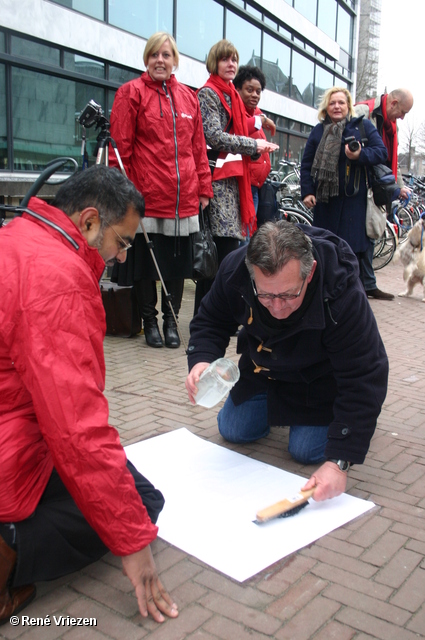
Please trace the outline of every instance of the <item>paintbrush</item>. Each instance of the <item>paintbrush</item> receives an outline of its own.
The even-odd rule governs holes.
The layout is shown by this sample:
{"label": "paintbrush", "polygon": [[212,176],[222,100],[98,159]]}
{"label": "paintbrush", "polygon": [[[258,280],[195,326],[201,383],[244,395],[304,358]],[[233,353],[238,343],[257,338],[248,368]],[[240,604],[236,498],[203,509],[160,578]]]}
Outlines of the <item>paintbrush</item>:
{"label": "paintbrush", "polygon": [[291,498],[287,498],[271,505],[257,512],[256,518],[253,522],[257,524],[261,524],[275,518],[282,517],[289,517],[294,515],[300,511],[303,508],[307,506],[309,498],[315,493],[316,486],[311,489],[306,491],[301,491]]}

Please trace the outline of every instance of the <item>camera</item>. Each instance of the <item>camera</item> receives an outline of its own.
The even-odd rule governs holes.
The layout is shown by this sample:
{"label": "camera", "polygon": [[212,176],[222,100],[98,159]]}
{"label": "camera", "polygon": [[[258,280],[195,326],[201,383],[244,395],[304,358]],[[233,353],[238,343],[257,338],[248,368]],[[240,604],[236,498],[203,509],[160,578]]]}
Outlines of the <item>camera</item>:
{"label": "camera", "polygon": [[350,151],[355,152],[360,148],[360,142],[353,136],[351,136],[344,139],[344,143],[349,145],[348,146],[350,150]]}
{"label": "camera", "polygon": [[93,100],[90,100],[89,102],[80,114],[79,119],[79,123],[86,128],[91,128],[95,123],[98,127],[102,120],[104,120],[103,111],[101,106]]}

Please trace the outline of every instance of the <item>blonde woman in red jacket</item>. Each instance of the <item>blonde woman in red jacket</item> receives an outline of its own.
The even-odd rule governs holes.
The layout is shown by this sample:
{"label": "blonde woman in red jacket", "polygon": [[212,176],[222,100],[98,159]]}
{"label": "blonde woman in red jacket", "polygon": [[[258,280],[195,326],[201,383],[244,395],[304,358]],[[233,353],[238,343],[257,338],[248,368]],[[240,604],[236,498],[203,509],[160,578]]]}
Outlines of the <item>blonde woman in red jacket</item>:
{"label": "blonde woman in red jacket", "polygon": [[[199,103],[195,94],[191,89],[178,82],[173,73],[178,66],[179,56],[175,41],[169,33],[159,32],[149,38],[144,51],[145,72],[140,77],[125,84],[117,91],[111,114],[111,134],[116,143],[128,176],[143,195],[146,207],[144,225],[154,245],[155,255],[167,289],[171,295],[174,312],[178,316],[183,292],[184,278],[192,278],[191,240],[189,236],[199,230],[198,214],[200,203],[204,209],[213,195]],[[150,347],[163,347],[163,341],[158,327],[156,306],[157,302],[156,281],[159,279],[143,234],[138,233],[133,251],[129,252],[127,265],[118,265],[111,278],[122,285],[134,285],[143,321],[146,341]],[[172,348],[179,347],[180,341],[170,308],[162,294],[162,306],[165,346]]]}

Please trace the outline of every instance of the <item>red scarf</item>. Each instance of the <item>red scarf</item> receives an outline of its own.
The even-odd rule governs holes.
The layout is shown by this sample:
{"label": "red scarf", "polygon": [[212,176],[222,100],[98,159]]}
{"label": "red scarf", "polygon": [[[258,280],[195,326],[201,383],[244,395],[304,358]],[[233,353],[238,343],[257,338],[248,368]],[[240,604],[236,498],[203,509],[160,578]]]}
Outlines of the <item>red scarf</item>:
{"label": "red scarf", "polygon": [[398,152],[397,129],[396,122],[389,121],[387,114],[387,100],[388,94],[385,94],[382,98],[381,102],[382,112],[384,120],[383,131],[382,138],[383,136],[383,141],[387,149],[388,155],[391,165],[392,172],[397,180],[397,168],[398,164],[397,160]]}
{"label": "red scarf", "polygon": [[[211,74],[204,86],[209,88],[216,92],[224,108],[234,123],[230,131],[236,135],[248,137],[248,132],[247,119],[243,102],[232,82],[228,84],[216,74]],[[242,155],[243,171],[243,175],[237,176],[239,189],[241,218],[242,224],[242,231],[245,236],[247,227],[251,234],[256,228],[256,218],[252,195],[250,180],[250,157],[246,155]],[[229,95],[231,99],[231,109],[229,106],[223,94]]]}

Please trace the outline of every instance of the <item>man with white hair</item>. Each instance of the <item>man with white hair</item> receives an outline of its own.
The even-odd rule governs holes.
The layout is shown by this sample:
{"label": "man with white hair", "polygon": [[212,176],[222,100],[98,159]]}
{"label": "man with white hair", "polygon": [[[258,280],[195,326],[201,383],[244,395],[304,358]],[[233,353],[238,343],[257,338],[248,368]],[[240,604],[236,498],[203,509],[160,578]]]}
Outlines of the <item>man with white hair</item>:
{"label": "man with white hair", "polygon": [[[411,190],[405,187],[398,163],[397,119],[403,120],[413,105],[413,96],[409,90],[401,88],[364,102],[357,103],[354,107],[357,116],[363,115],[372,122],[380,134],[387,149],[388,155],[387,165],[391,168],[400,189],[399,199],[407,199]],[[393,300],[395,295],[378,290],[372,263],[374,247],[374,242],[371,238],[369,247],[361,261],[361,266],[367,297],[385,300]]]}

